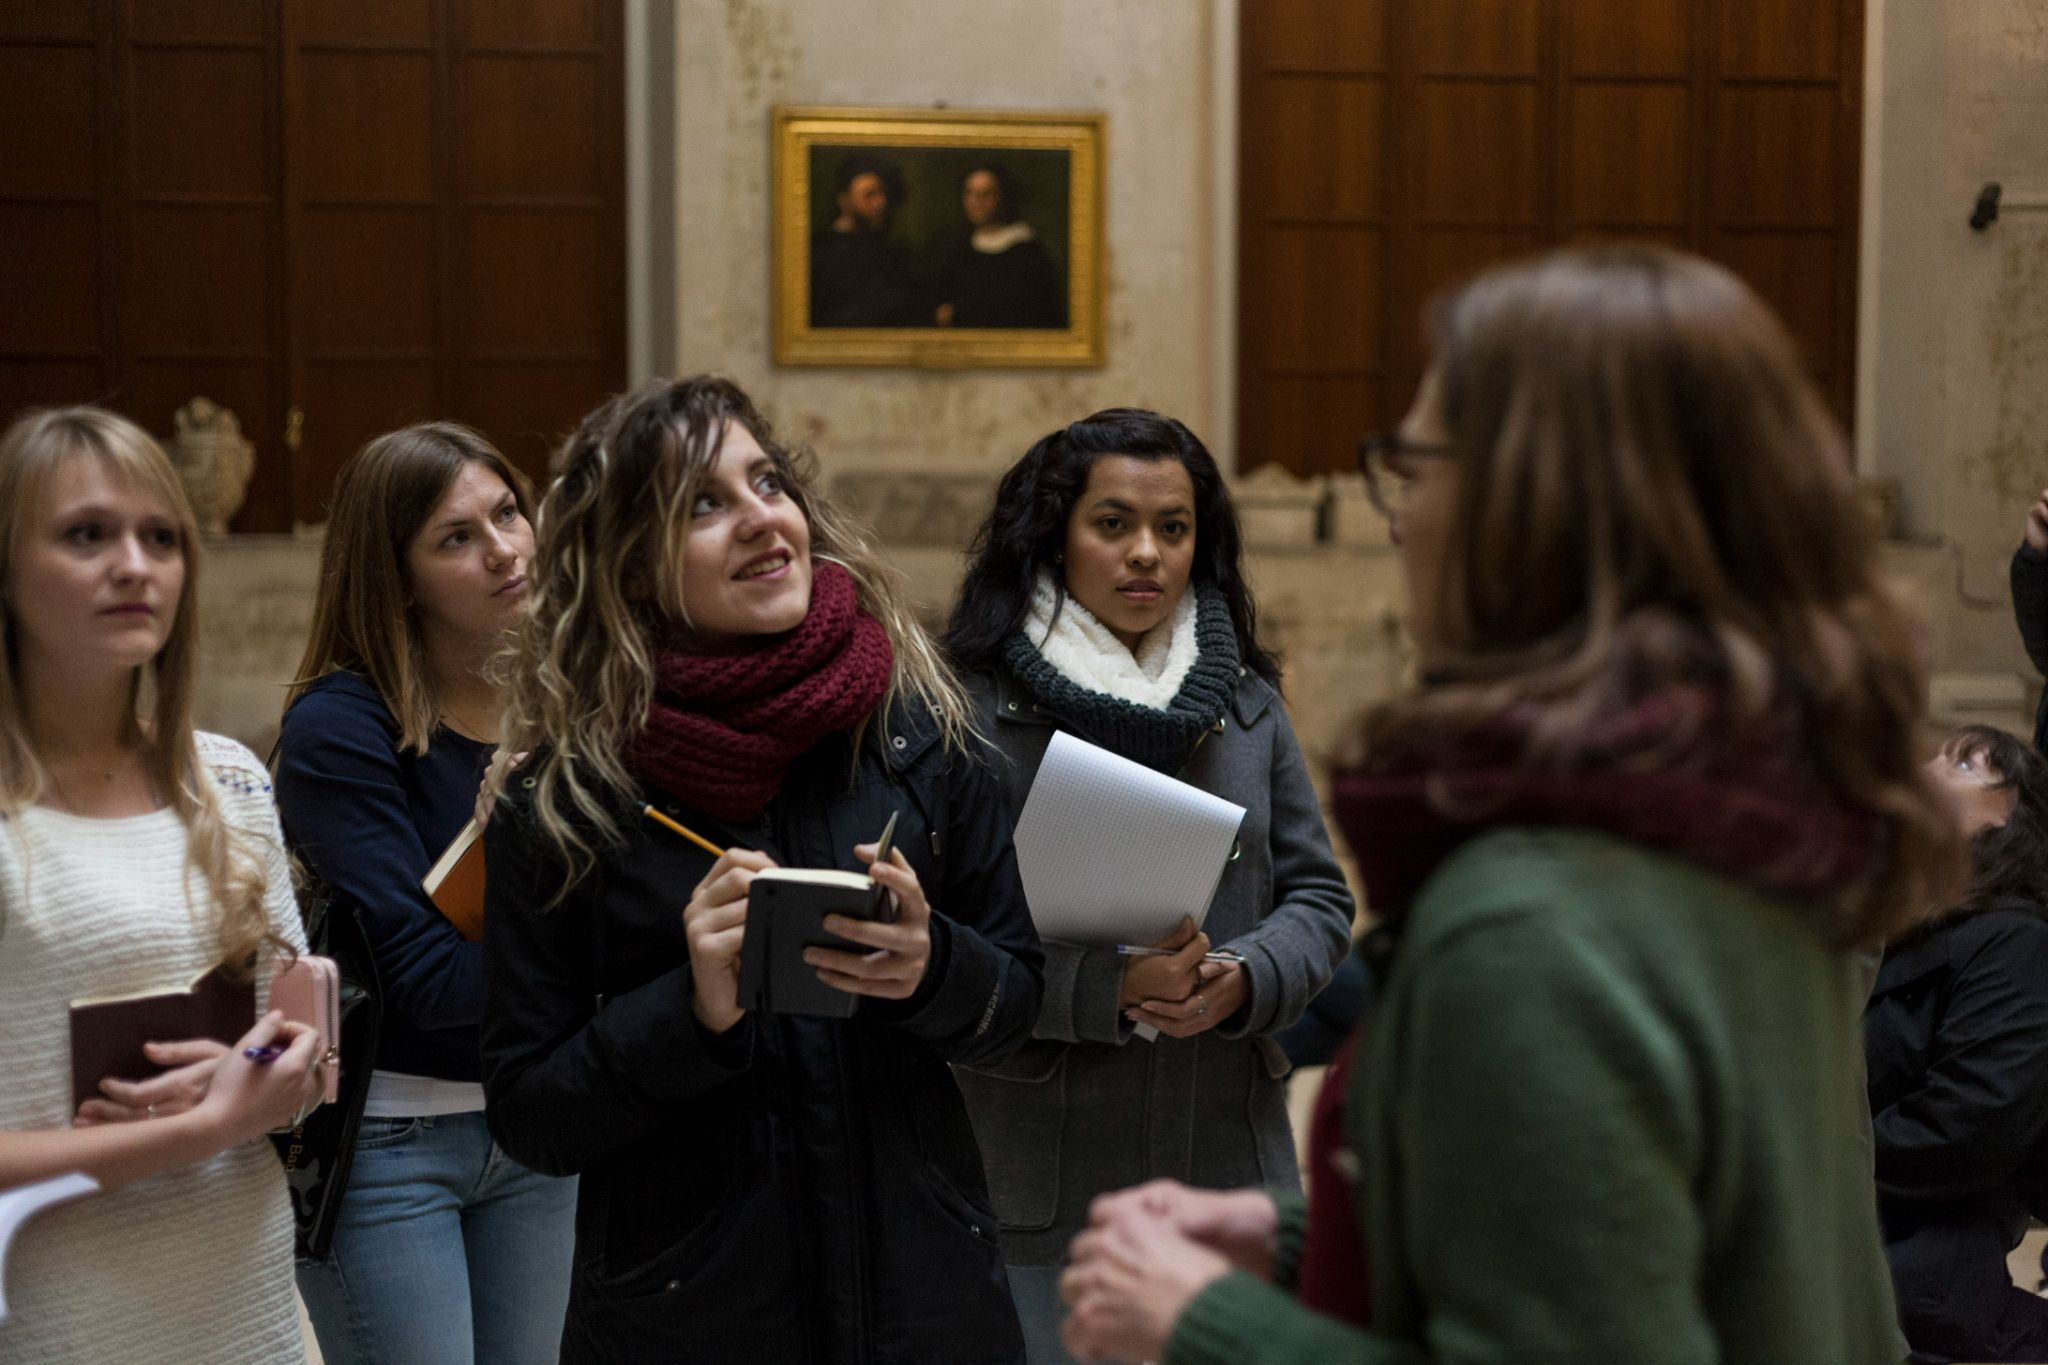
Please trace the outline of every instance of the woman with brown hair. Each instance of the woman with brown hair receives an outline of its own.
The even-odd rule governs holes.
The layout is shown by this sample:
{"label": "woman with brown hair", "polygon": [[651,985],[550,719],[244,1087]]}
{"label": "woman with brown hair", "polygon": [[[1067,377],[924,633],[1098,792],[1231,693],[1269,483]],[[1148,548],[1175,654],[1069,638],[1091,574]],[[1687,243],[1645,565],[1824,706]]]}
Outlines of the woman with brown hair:
{"label": "woman with brown hair", "polygon": [[1422,680],[1366,721],[1363,764],[1333,781],[1334,805],[1384,929],[1367,941],[1380,990],[1353,1048],[1334,1063],[1311,1125],[1309,1203],[1147,1185],[1103,1201],[1065,1276],[1069,1345],[1082,1355],[1185,1361],[1778,1361],[1858,1365],[1899,1356],[1856,1087],[1862,979],[1847,949],[1874,946],[1950,894],[1961,859],[1952,819],[1914,751],[1921,685],[1910,619],[1881,581],[1845,445],[1776,319],[1725,269],[1663,249],[1575,249],[1480,276],[1432,315],[1433,365],[1399,434],[1369,446],[1366,470],[1402,558]]}
{"label": "woman with brown hair", "polygon": [[533,546],[526,482],[479,433],[453,423],[412,425],[372,440],[344,467],[334,490],[311,636],[282,723],[276,761],[278,803],[292,849],[324,894],[330,944],[378,993],[374,1020],[359,1009],[344,1030],[346,1099],[361,1116],[327,1178],[344,1182],[327,1245],[303,1245],[298,1284],[329,1365],[551,1361],[566,1301],[574,1184],[530,1172],[494,1146],[484,1119],[477,1026],[483,1009],[482,949],[439,912],[421,886],[426,873],[469,820],[499,737],[500,694],[485,669],[521,616]]}
{"label": "woman with brown hair", "polygon": [[1977,1361],[2037,1362],[2048,1358],[2048,1301],[2013,1285],[2007,1259],[2036,1211],[2048,1211],[2048,976],[2048,759],[2009,733],[1970,725],[1950,733],[1928,769],[1951,792],[1959,829],[1970,841],[1971,879],[1962,900],[1926,924],[1914,926],[1887,946],[1864,1021],[1879,1207],[1904,1330],[1918,1362]]}
{"label": "woman with brown hair", "polygon": [[[1023,1351],[974,1136],[947,1064],[997,1062],[1029,1035],[1042,996],[1041,953],[1023,902],[1008,827],[984,759],[970,749],[967,701],[872,547],[813,486],[808,461],[782,446],[747,396],[725,380],[702,377],[650,386],[593,412],[565,448],[541,512],[534,594],[513,668],[508,741],[531,756],[499,801],[488,832],[484,1074],[492,1129],[510,1153],[539,1170],[582,1176],[564,1361],[1019,1361]],[[805,947],[802,957],[823,984],[852,996],[848,1018],[759,1011],[737,988],[752,878],[774,865],[871,872],[901,910],[893,923],[828,916],[823,927],[856,948]],[[893,857],[878,864],[876,838],[893,821]]]}
{"label": "woman with brown hair", "polygon": [[[149,1078],[94,1077],[100,1094],[74,1109],[68,1006],[75,1000],[177,991],[218,966],[245,978],[253,961],[260,995],[278,957],[304,945],[264,770],[241,744],[192,729],[199,529],[167,458],[149,435],[115,414],[82,407],[27,413],[0,435],[0,1040],[0,1190],[82,1170],[104,1191],[42,1215],[22,1229],[5,1257],[7,1316],[0,1324],[0,1359],[42,1362],[165,1360],[267,1364],[303,1357],[290,1286],[291,1215],[280,1165],[261,1136],[320,1098],[319,1059],[312,1030],[264,1016],[232,1048],[210,1039],[158,1038],[145,1051],[163,1071]],[[287,1044],[267,1065],[243,1052]]]}

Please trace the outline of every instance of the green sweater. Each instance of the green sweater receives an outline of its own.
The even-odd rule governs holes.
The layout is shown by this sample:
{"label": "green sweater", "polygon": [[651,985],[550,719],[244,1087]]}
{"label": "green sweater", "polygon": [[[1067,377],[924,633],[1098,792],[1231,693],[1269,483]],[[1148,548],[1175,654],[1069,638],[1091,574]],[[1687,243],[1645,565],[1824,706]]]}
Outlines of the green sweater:
{"label": "green sweater", "polygon": [[1444,862],[1415,903],[1347,1090],[1346,1134],[1361,1171],[1355,1198],[1369,1265],[1372,1328],[1368,1333],[1302,1308],[1282,1289],[1238,1272],[1209,1287],[1188,1306],[1167,1345],[1166,1365],[1239,1365],[1243,1362],[1537,1365],[1868,1365],[1901,1360],[1867,1149],[1860,1131],[1860,985],[1854,967],[1785,907],[1691,864],[1587,830],[1505,828],[1478,837]]}

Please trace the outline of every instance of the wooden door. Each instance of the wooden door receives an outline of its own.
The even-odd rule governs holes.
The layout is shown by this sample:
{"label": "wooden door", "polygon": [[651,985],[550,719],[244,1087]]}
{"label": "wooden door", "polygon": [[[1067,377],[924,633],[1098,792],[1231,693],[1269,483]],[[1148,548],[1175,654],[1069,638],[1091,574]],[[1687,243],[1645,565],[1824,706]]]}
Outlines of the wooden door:
{"label": "wooden door", "polygon": [[1817,378],[1846,420],[1853,370],[1862,0],[1422,0],[1248,0],[1243,9],[1238,452],[1242,469],[1272,460],[1299,473],[1349,469],[1358,435],[1399,420],[1424,364],[1420,313],[1428,299],[1484,267],[1566,241],[1619,237],[1659,240],[1717,258],[1744,276],[1787,320]]}
{"label": "wooden door", "polygon": [[625,379],[623,37],[620,0],[0,0],[0,309],[0,421],[27,405],[102,401],[165,436],[174,410],[200,393],[235,410],[259,457],[237,530],[277,530],[322,519],[335,470],[370,435],[410,421],[446,416],[474,424],[531,473],[542,473],[551,440]]}

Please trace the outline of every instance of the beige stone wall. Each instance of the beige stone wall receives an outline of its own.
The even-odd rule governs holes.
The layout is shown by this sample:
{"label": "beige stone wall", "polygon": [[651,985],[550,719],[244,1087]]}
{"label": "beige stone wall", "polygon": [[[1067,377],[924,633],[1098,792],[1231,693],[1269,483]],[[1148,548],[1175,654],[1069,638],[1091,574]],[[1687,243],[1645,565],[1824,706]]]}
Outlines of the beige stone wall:
{"label": "beige stone wall", "polygon": [[[1114,402],[1173,412],[1225,451],[1231,286],[1226,182],[1233,161],[1235,5],[1208,0],[986,0],[908,5],[880,0],[676,0],[675,99],[678,202],[675,241],[677,369],[722,371],[739,381],[789,430],[812,441],[835,468],[926,465],[955,470],[999,470],[1051,428]],[[1106,114],[1106,368],[1080,371],[924,372],[903,369],[777,368],[770,363],[769,230],[770,109],[777,103],[1101,110]]]}
{"label": "beige stone wall", "polygon": [[[1914,568],[1927,593],[1933,642],[1944,695],[1984,696],[2037,683],[2014,632],[2005,584],[2006,563],[2020,535],[2026,503],[2048,482],[2048,7],[2036,0],[1870,0],[1869,15],[1858,432],[1865,470],[1900,482]],[[1987,231],[1974,233],[1966,223],[1979,186],[2001,181],[2008,207]],[[2014,707],[2025,725],[2025,698]]]}

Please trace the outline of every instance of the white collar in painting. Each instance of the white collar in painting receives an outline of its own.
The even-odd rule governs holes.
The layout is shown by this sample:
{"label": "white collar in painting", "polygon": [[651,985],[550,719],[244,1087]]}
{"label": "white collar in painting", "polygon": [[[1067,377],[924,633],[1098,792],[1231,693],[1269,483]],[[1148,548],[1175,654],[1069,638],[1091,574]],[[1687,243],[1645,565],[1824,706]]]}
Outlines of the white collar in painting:
{"label": "white collar in painting", "polygon": [[1029,224],[1020,220],[1000,227],[977,229],[972,236],[972,246],[978,251],[989,254],[999,254],[1021,243],[1034,240],[1035,235]]}

